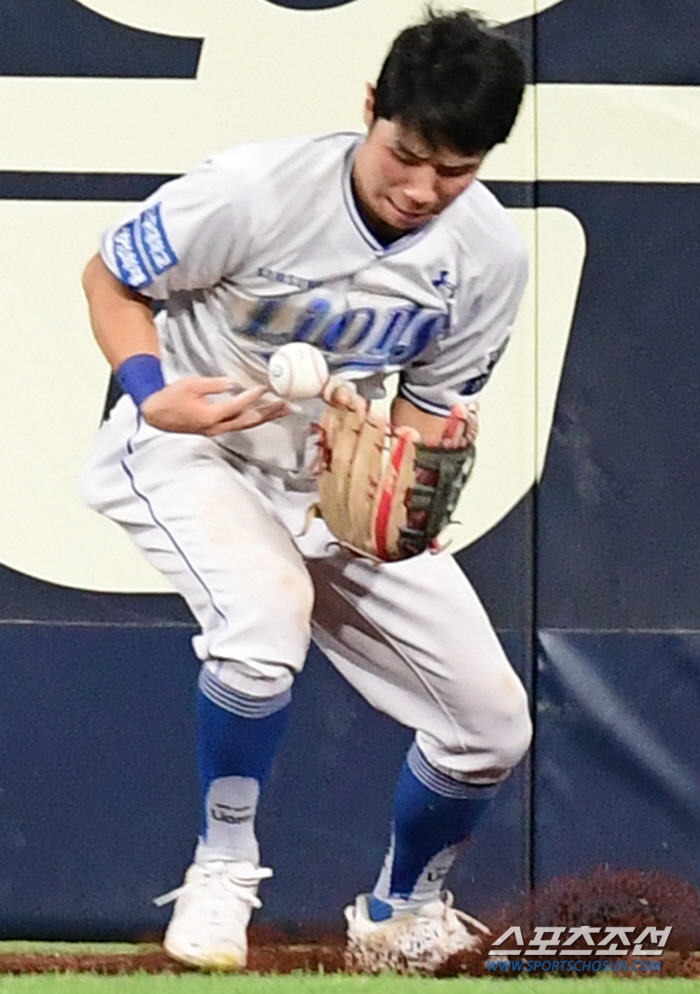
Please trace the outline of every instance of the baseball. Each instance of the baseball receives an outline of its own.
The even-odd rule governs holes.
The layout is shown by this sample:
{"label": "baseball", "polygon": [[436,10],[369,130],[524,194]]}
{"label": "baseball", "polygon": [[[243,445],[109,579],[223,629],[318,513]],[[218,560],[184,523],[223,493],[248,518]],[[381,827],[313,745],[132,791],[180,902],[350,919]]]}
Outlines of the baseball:
{"label": "baseball", "polygon": [[288,400],[299,400],[319,396],[329,378],[329,370],[322,353],[314,347],[305,342],[291,342],[280,347],[271,356],[268,367],[268,377],[270,385],[276,394]]}

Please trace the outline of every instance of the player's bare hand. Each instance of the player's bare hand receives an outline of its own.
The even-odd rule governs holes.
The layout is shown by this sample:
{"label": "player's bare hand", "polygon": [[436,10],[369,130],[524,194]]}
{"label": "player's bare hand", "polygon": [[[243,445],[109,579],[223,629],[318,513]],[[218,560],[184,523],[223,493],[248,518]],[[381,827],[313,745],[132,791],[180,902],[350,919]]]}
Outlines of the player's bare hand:
{"label": "player's bare hand", "polygon": [[479,426],[478,415],[478,408],[476,404],[465,405],[460,403],[452,407],[450,414],[446,420],[441,441],[441,447],[448,449],[459,449],[475,443],[478,433]]}
{"label": "player's bare hand", "polygon": [[268,390],[266,385],[250,388],[229,399],[212,399],[213,395],[230,393],[231,382],[226,377],[188,377],[176,381],[148,397],[141,406],[142,414],[148,423],[161,430],[179,433],[189,433],[216,436],[227,432],[247,429],[288,414],[290,409],[286,401],[276,400],[269,403],[257,403]]}

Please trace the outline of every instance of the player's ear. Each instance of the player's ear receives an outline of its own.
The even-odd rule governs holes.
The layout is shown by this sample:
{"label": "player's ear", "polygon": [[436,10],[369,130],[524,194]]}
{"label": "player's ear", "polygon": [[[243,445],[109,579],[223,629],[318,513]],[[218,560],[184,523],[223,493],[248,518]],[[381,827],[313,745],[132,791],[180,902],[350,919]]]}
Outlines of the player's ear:
{"label": "player's ear", "polygon": [[368,83],[366,86],[366,94],[364,106],[364,114],[363,116],[364,122],[368,130],[372,128],[375,118],[374,110],[375,106],[375,101],[376,89],[374,85]]}

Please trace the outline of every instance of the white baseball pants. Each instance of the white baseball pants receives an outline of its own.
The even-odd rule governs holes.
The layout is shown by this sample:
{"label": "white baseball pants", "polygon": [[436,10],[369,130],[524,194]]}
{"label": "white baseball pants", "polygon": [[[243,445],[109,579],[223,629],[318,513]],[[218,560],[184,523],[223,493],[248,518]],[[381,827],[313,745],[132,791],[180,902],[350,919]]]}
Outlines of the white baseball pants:
{"label": "white baseball pants", "polygon": [[525,691],[505,656],[482,605],[462,570],[448,553],[425,554],[415,559],[379,566],[341,550],[323,522],[316,518],[305,531],[307,511],[315,496],[226,452],[219,443],[206,437],[158,432],[140,419],[130,399],[123,397],[98,436],[82,482],[87,504],[122,525],[149,560],[184,597],[202,630],[192,641],[197,656],[223,682],[249,696],[268,697],[285,691],[303,666],[311,637],[332,663],[370,704],[417,732],[417,743],[428,761],[450,777],[477,784],[497,783],[521,759],[529,743],[531,729]]}

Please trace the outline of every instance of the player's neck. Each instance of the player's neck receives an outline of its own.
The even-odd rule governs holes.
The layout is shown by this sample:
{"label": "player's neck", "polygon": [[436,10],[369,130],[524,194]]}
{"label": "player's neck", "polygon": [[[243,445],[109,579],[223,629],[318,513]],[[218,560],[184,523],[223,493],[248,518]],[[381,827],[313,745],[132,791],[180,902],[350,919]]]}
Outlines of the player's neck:
{"label": "player's neck", "polygon": [[403,236],[405,232],[400,232],[390,228],[377,219],[368,214],[358,194],[354,178],[351,172],[350,181],[351,191],[356,209],[363,223],[368,230],[381,245],[386,248]]}

